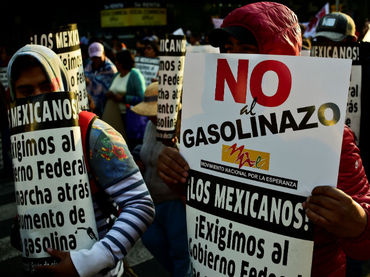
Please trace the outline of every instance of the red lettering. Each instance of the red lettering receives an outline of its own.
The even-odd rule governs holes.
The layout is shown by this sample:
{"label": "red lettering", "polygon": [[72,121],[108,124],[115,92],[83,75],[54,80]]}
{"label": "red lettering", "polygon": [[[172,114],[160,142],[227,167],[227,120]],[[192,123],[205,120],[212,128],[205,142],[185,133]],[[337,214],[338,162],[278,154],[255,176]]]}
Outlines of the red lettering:
{"label": "red lettering", "polygon": [[[288,97],[290,93],[292,82],[291,78],[291,74],[288,67],[280,61],[271,60],[267,60],[261,62],[255,66],[251,75],[250,82],[250,88],[251,94],[253,98],[257,98],[257,103],[263,106],[270,107],[275,107],[280,105],[285,102]],[[267,96],[263,93],[262,88],[262,79],[264,74],[269,71],[273,71],[277,74],[279,81],[277,90],[275,94],[271,96]]]}
{"label": "red lettering", "polygon": [[[251,94],[258,104],[267,107],[275,107],[284,103],[290,94],[292,83],[292,77],[289,68],[282,62],[274,60],[265,60],[256,65],[253,70],[250,79],[250,88]],[[248,72],[249,60],[238,60],[238,65],[237,78],[236,81],[233,74],[226,59],[217,59],[217,73],[216,78],[215,99],[217,101],[224,101],[225,82],[226,82],[236,103],[246,103],[247,86],[248,82]],[[262,89],[262,81],[264,74],[269,71],[272,71],[276,73],[278,77],[278,88],[274,95],[270,96],[265,95]]]}
{"label": "red lettering", "polygon": [[[231,150],[230,156],[231,156],[237,151],[239,151],[236,161],[239,161],[239,168],[240,168],[246,163],[247,163],[249,167],[253,167],[255,165],[256,161],[253,161],[250,159],[249,152],[244,152],[244,145],[241,145],[241,146],[237,148],[237,144],[235,142],[232,146],[227,149],[228,150],[232,149]],[[244,158],[245,156],[245,160]]]}
{"label": "red lettering", "polygon": [[247,84],[248,70],[249,60],[238,60],[238,67],[237,80],[235,80],[228,63],[226,59],[218,59],[217,64],[217,74],[215,94],[215,101],[224,101],[225,80],[226,81],[233,97],[236,103],[246,103]]}

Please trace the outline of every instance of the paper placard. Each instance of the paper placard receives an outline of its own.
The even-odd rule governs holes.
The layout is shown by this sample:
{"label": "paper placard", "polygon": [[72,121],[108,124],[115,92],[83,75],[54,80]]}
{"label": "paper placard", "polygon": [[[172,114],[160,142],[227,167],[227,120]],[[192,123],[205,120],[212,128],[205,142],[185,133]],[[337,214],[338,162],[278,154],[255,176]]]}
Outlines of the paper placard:
{"label": "paper placard", "polygon": [[160,40],[160,60],[158,76],[158,86],[159,84],[158,99],[157,126],[158,139],[172,139],[175,135],[178,112],[180,108],[180,102],[182,93],[183,81],[183,73],[185,60],[186,42],[185,36],[168,35],[168,36]]}
{"label": "paper placard", "polygon": [[51,248],[64,251],[83,249],[89,249],[98,239],[90,188],[82,146],[80,127],[78,125],[78,103],[74,93],[56,92],[15,100],[8,112],[11,135],[11,149],[15,187],[16,203],[23,250],[22,254],[24,266],[27,271],[32,271],[35,266],[40,265],[57,263],[56,259],[49,256],[46,249]]}
{"label": "paper placard", "polygon": [[42,33],[34,34],[30,36],[30,43],[33,44],[43,45],[53,50],[59,56],[67,71],[67,73],[71,87],[71,91],[78,95],[79,105],[81,110],[89,110],[88,96],[86,86],[86,82],[84,72],[82,55],[80,47],[79,33],[78,32],[77,24],[70,24]]}
{"label": "paper placard", "polygon": [[339,60],[305,57],[259,55],[197,54],[189,53],[186,57],[184,76],[184,85],[180,151],[190,166],[187,196],[187,216],[188,240],[194,276],[310,276],[313,250],[313,229],[301,205],[316,185],[336,186],[345,117],[351,62],[347,60]]}

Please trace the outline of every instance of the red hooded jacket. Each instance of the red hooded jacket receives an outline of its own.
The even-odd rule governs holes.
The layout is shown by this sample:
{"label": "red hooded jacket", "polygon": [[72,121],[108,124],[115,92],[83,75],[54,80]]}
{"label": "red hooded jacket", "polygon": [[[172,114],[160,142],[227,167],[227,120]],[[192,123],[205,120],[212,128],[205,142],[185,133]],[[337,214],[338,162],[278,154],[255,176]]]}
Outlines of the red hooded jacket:
{"label": "red hooded jacket", "polygon": [[299,54],[301,50],[302,42],[301,30],[299,24],[297,16],[287,7],[281,4],[270,2],[259,2],[247,5],[234,10],[228,14],[223,21],[221,28],[232,26],[240,26],[250,31],[254,36],[258,44],[258,49],[260,54],[300,55]]}
{"label": "red hooded jacket", "polygon": [[[258,44],[259,54],[299,55],[301,49],[302,39],[297,17],[291,10],[282,4],[271,2],[258,2],[238,8],[229,13],[223,22],[221,28],[232,26],[241,26],[249,30],[254,36]],[[361,260],[370,259],[370,224],[368,219],[368,224],[366,229],[360,238],[354,239],[339,239],[324,230],[319,228],[315,228],[314,247],[312,270],[312,276],[345,276],[346,262],[346,254],[352,258]],[[349,195],[363,207],[368,217],[370,212],[370,197],[369,186],[360,155],[359,150],[355,143],[354,135],[350,128],[345,126],[344,131],[337,187]]]}

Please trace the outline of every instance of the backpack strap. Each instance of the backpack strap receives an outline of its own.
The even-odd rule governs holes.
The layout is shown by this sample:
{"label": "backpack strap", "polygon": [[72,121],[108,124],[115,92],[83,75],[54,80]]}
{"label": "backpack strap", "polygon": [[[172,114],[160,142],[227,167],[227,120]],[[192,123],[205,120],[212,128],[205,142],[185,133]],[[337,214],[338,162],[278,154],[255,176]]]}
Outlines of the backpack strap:
{"label": "backpack strap", "polygon": [[83,148],[85,162],[88,174],[91,192],[95,198],[98,205],[104,215],[108,220],[109,229],[113,224],[115,219],[120,213],[118,206],[110,200],[110,198],[99,186],[92,171],[91,172],[89,163],[90,159],[90,155],[89,136],[92,125],[94,121],[98,116],[92,112],[84,111],[79,112],[79,123],[81,132],[81,136]]}
{"label": "backpack strap", "polygon": [[87,135],[90,131],[92,125],[94,121],[97,117],[97,115],[91,112],[85,111],[81,111],[79,114],[79,124],[81,132],[81,136],[83,148],[85,163],[89,177],[90,187],[93,195],[94,194],[98,191],[98,189],[95,180],[91,172],[89,164],[89,141]]}

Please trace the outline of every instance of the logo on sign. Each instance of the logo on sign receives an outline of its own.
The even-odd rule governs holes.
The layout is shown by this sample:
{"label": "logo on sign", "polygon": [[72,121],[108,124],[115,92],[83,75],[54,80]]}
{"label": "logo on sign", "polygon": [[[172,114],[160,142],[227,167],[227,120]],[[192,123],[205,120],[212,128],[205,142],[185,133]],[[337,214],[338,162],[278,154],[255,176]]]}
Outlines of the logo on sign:
{"label": "logo on sign", "polygon": [[222,161],[235,164],[238,164],[240,168],[244,166],[249,167],[265,170],[269,170],[270,153],[263,152],[249,149],[246,149],[244,145],[238,147],[235,142],[232,146],[226,145],[222,145]]}

